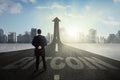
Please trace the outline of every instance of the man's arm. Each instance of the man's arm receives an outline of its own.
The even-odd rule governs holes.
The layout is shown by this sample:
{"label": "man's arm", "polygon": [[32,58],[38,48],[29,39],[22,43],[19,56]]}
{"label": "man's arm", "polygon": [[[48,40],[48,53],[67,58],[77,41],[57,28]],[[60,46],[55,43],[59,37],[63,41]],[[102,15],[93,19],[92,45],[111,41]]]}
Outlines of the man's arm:
{"label": "man's arm", "polygon": [[35,48],[36,46],[36,37],[34,37],[32,41],[32,44]]}

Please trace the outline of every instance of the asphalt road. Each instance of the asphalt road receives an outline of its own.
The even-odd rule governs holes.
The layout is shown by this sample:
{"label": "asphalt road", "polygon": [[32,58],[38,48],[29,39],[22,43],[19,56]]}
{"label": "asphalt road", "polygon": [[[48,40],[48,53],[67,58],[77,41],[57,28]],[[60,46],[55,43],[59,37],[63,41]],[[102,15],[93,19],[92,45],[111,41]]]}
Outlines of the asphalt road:
{"label": "asphalt road", "polygon": [[39,71],[37,72],[35,72],[35,63],[34,50],[32,49],[20,51],[9,52],[0,54],[0,80],[120,80],[120,62],[109,58],[92,53],[82,50],[67,46],[63,44],[52,44],[46,47],[46,57],[47,67],[47,71],[43,71],[42,62],[42,60],[40,64]]}

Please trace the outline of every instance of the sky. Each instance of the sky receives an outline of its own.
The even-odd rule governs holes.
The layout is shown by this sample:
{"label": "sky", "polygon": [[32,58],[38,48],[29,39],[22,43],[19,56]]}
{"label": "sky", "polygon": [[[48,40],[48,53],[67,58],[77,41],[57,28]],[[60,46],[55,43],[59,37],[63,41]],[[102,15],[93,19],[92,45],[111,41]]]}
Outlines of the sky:
{"label": "sky", "polygon": [[120,0],[0,0],[0,28],[1,28],[6,32],[4,33],[8,34],[8,32],[15,32],[18,34],[22,34],[26,31],[30,31],[32,27],[33,28],[38,28],[42,29],[42,32],[45,36],[49,31],[49,33],[53,33],[54,25],[52,21],[55,17],[57,17],[61,20],[60,25],[60,31],[66,31],[70,32],[74,31],[75,32],[79,32],[84,34],[88,34],[88,30],[90,29],[94,29],[97,30],[97,35],[100,36],[107,36],[112,33],[116,34],[120,28]]}

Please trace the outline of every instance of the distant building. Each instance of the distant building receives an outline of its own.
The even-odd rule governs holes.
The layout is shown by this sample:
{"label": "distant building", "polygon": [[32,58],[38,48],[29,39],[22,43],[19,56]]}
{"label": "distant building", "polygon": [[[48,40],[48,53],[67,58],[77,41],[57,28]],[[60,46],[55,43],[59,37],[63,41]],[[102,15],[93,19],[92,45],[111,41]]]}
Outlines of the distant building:
{"label": "distant building", "polygon": [[53,39],[53,38],[52,34],[48,33],[46,37],[48,43],[51,43]]}
{"label": "distant building", "polygon": [[4,42],[4,38],[3,40],[4,33],[3,29],[0,29],[0,43],[3,43]]}
{"label": "distant building", "polygon": [[105,38],[101,36],[100,35],[99,42],[100,43],[105,43]]}
{"label": "distant building", "polygon": [[107,41],[107,43],[114,43],[114,38],[115,40],[116,36],[115,34],[109,34]]}
{"label": "distant building", "polygon": [[8,41],[7,35],[4,34],[3,39],[3,43],[7,43]]}
{"label": "distant building", "polygon": [[37,32],[37,29],[36,28],[32,28],[31,31],[31,38],[35,38],[33,37],[36,36]]}
{"label": "distant building", "polygon": [[119,32],[115,35],[119,38],[120,38],[120,31],[118,31]]}
{"label": "distant building", "polygon": [[0,29],[0,36],[3,36],[4,34],[4,33],[3,29]]}
{"label": "distant building", "polygon": [[89,31],[88,38],[88,42],[92,43],[96,43],[97,31],[93,29],[90,29]]}
{"label": "distant building", "polygon": [[23,41],[23,37],[20,33],[17,37],[17,43],[22,43]]}
{"label": "distant building", "polygon": [[116,35],[117,38],[115,39],[116,43],[120,43],[120,31],[118,31],[118,33]]}
{"label": "distant building", "polygon": [[14,32],[10,32],[8,35],[8,43],[16,43],[16,33]]}
{"label": "distant building", "polygon": [[50,42],[54,41],[53,40],[53,34],[50,34]]}
{"label": "distant building", "polygon": [[30,32],[28,32],[26,31],[22,38],[23,43],[30,43],[31,41],[31,37]]}

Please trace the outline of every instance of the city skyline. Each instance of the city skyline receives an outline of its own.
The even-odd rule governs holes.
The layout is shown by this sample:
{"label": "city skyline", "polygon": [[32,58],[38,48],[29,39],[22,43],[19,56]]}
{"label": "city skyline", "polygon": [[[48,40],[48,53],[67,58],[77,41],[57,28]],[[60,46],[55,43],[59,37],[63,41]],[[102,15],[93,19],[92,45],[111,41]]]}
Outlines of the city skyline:
{"label": "city skyline", "polygon": [[[87,35],[83,35],[85,34],[78,32],[80,33],[73,34],[75,33],[71,34],[67,33],[67,31],[63,30],[62,31],[61,33],[60,31],[60,38],[62,42],[66,42],[68,43],[70,42],[75,43],[73,42],[77,43],[75,42],[80,43],[120,43],[120,30],[114,34],[113,33],[109,34],[107,38],[106,38],[103,36],[98,36],[97,32],[98,34],[97,30],[93,29],[91,29],[89,30]],[[25,31],[24,34],[20,34],[16,35],[16,32],[10,32],[7,34],[5,34],[3,29],[0,29],[0,43],[31,43],[31,42],[33,38],[33,37],[37,35],[37,28],[31,28],[31,31]],[[45,35],[46,38],[48,43],[51,43],[53,40],[53,34],[52,34],[48,32],[47,35]],[[68,37],[63,37],[66,36]]]}
{"label": "city skyline", "polygon": [[120,5],[119,6],[120,2],[119,0],[59,0],[54,0],[48,1],[44,0],[0,0],[0,28],[4,29],[6,32],[4,33],[12,32],[16,32],[17,35],[29,30],[34,26],[34,28],[38,28],[42,29],[43,33],[43,35],[46,35],[48,32],[53,33],[53,24],[52,19],[53,21],[54,17],[59,17],[61,21],[60,23],[60,27],[61,31],[63,29],[71,30],[70,31],[74,29],[76,32],[79,31],[82,33],[87,34],[87,31],[92,28],[98,30],[98,35],[102,35],[106,37],[113,32],[115,35],[116,31],[120,30],[120,16],[119,18],[120,9],[119,11]]}

